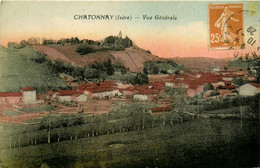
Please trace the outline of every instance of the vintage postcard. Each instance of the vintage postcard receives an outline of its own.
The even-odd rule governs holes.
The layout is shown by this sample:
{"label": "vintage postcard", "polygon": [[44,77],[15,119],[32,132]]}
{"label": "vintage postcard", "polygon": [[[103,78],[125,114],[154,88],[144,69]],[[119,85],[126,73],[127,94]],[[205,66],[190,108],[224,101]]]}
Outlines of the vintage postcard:
{"label": "vintage postcard", "polygon": [[146,168],[227,167],[260,167],[260,141],[259,121],[260,104],[260,1],[102,1],[18,1],[0,0],[0,168],[31,167],[53,168],[68,167],[72,168],[91,167],[114,168],[142,167]]}

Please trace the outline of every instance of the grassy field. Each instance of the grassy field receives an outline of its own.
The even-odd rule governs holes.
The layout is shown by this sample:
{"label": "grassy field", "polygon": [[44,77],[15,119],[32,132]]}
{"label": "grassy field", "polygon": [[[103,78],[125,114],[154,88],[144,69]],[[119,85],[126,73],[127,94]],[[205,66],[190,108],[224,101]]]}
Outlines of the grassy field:
{"label": "grassy field", "polygon": [[31,62],[31,58],[37,58],[37,53],[32,48],[28,46],[22,49],[0,49],[0,91],[19,91],[19,89],[23,87],[30,86],[38,89],[39,90],[46,90],[50,87],[55,86],[59,87],[60,86],[65,86],[64,82],[59,78],[53,75],[46,64],[38,64],[32,61]]}
{"label": "grassy field", "polygon": [[144,130],[120,133],[80,139],[69,141],[64,141],[59,143],[45,144],[21,148],[12,149],[8,149],[0,151],[0,167],[38,167],[42,166],[55,167],[148,167],[248,167],[257,166],[259,161],[259,150],[258,123],[252,121],[244,122],[242,129],[238,120],[231,120],[202,119],[175,125]]}

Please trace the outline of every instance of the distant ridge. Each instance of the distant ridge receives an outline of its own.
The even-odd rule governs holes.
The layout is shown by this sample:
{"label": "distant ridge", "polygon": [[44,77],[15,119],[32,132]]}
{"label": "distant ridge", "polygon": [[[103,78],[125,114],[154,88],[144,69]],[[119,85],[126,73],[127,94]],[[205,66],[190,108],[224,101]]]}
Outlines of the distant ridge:
{"label": "distant ridge", "polygon": [[226,67],[229,69],[234,69],[234,67],[230,67],[228,63],[231,59],[232,58],[226,58],[222,59],[206,57],[174,57],[176,58],[171,58],[175,61],[182,64],[187,68],[193,71],[205,71],[205,70],[209,71],[211,67],[218,66],[222,69],[220,70],[224,70],[224,67]]}

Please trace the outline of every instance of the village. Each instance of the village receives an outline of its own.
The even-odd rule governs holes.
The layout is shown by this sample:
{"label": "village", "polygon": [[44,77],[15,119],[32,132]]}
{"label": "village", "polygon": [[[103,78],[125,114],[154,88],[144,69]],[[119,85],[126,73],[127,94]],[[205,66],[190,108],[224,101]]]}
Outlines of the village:
{"label": "village", "polygon": [[[152,115],[161,114],[174,111],[173,102],[174,104],[174,98],[165,97],[165,88],[176,89],[181,89],[185,90],[184,97],[187,98],[203,99],[205,100],[236,96],[236,95],[245,96],[253,96],[260,93],[260,85],[256,82],[257,80],[256,76],[248,73],[248,71],[239,70],[235,71],[229,71],[227,70],[221,71],[218,67],[210,72],[186,72],[176,75],[149,75],[149,85],[134,85],[124,82],[112,80],[108,80],[98,83],[88,83],[79,85],[73,90],[51,90],[45,93],[37,93],[35,88],[29,87],[21,88],[19,92],[0,92],[0,102],[1,108],[0,121],[3,122],[22,123],[25,121],[45,116],[50,113],[67,114],[76,114],[81,113],[99,115],[109,113],[115,102],[119,102],[127,104],[134,102],[143,102],[156,104],[156,107],[150,108],[150,112]],[[235,82],[235,79],[242,79],[245,81],[239,85]],[[208,88],[204,86],[208,84]]]}

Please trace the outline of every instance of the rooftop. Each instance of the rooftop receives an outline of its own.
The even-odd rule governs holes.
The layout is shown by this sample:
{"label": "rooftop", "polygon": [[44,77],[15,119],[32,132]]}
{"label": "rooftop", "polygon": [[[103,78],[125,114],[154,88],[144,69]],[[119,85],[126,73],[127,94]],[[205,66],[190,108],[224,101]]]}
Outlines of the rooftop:
{"label": "rooftop", "polygon": [[0,97],[19,97],[23,96],[22,92],[0,92]]}
{"label": "rooftop", "polygon": [[24,87],[26,88],[22,88],[19,90],[24,91],[35,91],[35,89],[31,87]]}
{"label": "rooftop", "polygon": [[84,94],[80,91],[74,90],[59,90],[58,93],[59,96],[76,96],[82,94]]}

